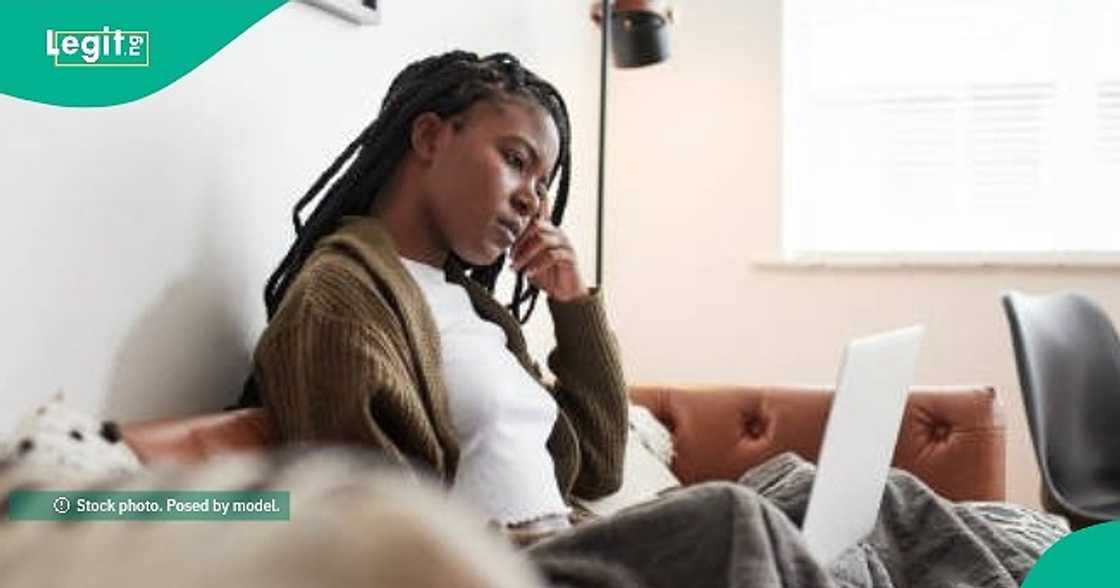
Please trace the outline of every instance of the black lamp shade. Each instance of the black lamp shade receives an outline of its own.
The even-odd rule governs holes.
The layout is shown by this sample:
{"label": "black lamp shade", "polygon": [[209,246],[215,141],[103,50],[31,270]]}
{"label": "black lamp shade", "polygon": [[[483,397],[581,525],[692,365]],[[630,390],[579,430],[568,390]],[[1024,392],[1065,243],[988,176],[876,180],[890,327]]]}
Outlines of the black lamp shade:
{"label": "black lamp shade", "polygon": [[[610,25],[601,27],[598,172],[597,181],[596,248],[596,285],[601,286],[603,282],[603,244],[605,152],[607,79],[607,46],[613,46],[614,64],[620,68],[634,68],[658,63],[670,58],[668,25],[673,21],[673,13],[664,0],[602,0],[592,4],[591,19],[601,25],[606,21]],[[604,6],[610,7],[605,12]]]}
{"label": "black lamp shade", "polygon": [[622,68],[639,67],[665,61],[670,56],[669,43],[668,22],[664,15],[657,12],[641,10],[616,10],[612,13],[611,28],[615,66]]}

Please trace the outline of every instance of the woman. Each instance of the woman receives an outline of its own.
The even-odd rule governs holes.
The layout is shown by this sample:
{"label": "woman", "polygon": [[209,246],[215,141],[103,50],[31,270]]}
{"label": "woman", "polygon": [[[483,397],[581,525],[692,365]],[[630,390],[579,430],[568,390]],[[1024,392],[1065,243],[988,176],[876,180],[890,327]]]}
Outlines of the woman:
{"label": "woman", "polygon": [[[248,390],[243,405],[260,401],[275,418],[285,441],[342,442],[376,447],[397,462],[430,470],[502,526],[541,529],[566,527],[571,495],[594,499],[619,487],[626,427],[625,387],[613,337],[608,329],[599,294],[584,285],[570,241],[558,227],[566,203],[570,168],[569,127],[565,104],[556,90],[504,53],[482,59],[466,52],[453,52],[410,64],[392,83],[378,117],[336,160],[294,208],[297,240],[267,284],[265,296],[270,322],[255,352],[254,389]],[[526,321],[540,290],[545,291],[556,327],[557,348],[549,359],[557,383],[547,389],[530,357],[516,317]],[[518,279],[508,311],[490,295],[505,264],[507,250]],[[299,213],[351,157],[354,161],[330,188],[304,224]],[[550,208],[548,190],[559,176],[556,204]]]}

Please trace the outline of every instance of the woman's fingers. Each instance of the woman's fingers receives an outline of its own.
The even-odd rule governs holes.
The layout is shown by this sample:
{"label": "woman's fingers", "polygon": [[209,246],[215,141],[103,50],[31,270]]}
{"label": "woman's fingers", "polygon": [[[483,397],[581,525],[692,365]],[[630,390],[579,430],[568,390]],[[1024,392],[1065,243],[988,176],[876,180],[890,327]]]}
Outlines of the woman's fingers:
{"label": "woman's fingers", "polygon": [[551,224],[551,200],[546,197],[541,200],[540,206],[538,211],[537,218],[545,221]]}
{"label": "woman's fingers", "polygon": [[549,198],[545,198],[540,201],[540,206],[533,218],[529,221],[528,225],[517,238],[512,246],[510,253],[511,260],[517,259],[526,242],[534,238],[542,227],[547,227],[551,228],[557,232],[560,232],[558,228],[551,223],[551,210]]}
{"label": "woman's fingers", "polygon": [[524,264],[524,270],[527,276],[531,278],[537,276],[550,269],[564,267],[574,267],[575,259],[574,253],[569,248],[561,247],[554,247],[538,251],[529,261]]}
{"label": "woman's fingers", "polygon": [[518,271],[524,268],[543,251],[555,248],[561,248],[570,249],[570,245],[567,239],[557,228],[546,222],[536,221],[526,231],[522,238],[515,246],[512,252],[512,267]]}
{"label": "woman's fingers", "polygon": [[534,221],[522,232],[512,246],[509,254],[511,265],[515,270],[518,269],[518,263],[527,247],[531,246],[530,243],[535,241],[539,238],[535,223]]}
{"label": "woman's fingers", "polygon": [[547,216],[548,210],[547,205],[541,208],[541,213],[526,229],[515,243],[510,251],[511,265],[515,271],[523,272],[532,284],[548,294],[550,298],[562,301],[572,300],[587,294],[588,290],[579,273],[576,254],[566,234],[560,228],[553,225]]}

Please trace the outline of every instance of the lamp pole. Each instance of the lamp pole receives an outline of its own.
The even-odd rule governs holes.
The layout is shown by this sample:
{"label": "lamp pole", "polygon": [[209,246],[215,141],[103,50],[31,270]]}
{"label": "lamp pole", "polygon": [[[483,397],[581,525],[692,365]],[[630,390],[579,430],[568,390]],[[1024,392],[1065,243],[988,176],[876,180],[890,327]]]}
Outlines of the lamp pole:
{"label": "lamp pole", "polygon": [[607,87],[607,57],[610,41],[610,33],[612,13],[611,0],[602,0],[601,22],[600,85],[598,151],[597,202],[596,253],[596,265],[595,284],[601,288],[603,281],[603,245],[605,204],[604,197],[605,163],[606,107]]}
{"label": "lamp pole", "polygon": [[[601,27],[600,78],[597,208],[596,251],[596,271],[595,282],[598,287],[603,285],[605,200],[606,109],[608,78],[607,53],[613,49],[615,65],[624,68],[640,67],[661,62],[669,57],[668,33],[666,25],[673,21],[673,11],[664,0],[602,0],[593,6],[593,21],[597,15],[594,8],[598,8],[598,21]],[[612,31],[612,21],[617,17],[621,18],[619,31]],[[617,5],[618,15],[614,14]]]}

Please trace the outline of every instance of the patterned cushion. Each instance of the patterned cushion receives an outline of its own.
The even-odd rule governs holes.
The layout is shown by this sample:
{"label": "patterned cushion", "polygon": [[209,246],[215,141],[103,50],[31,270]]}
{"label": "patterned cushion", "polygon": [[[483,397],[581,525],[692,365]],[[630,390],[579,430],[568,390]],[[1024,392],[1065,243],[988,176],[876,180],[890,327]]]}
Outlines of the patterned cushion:
{"label": "patterned cushion", "polygon": [[24,418],[16,427],[7,440],[0,444],[0,465],[42,468],[67,476],[96,477],[128,474],[141,468],[135,453],[122,440],[119,428],[114,422],[100,420],[65,405],[60,392]]}

